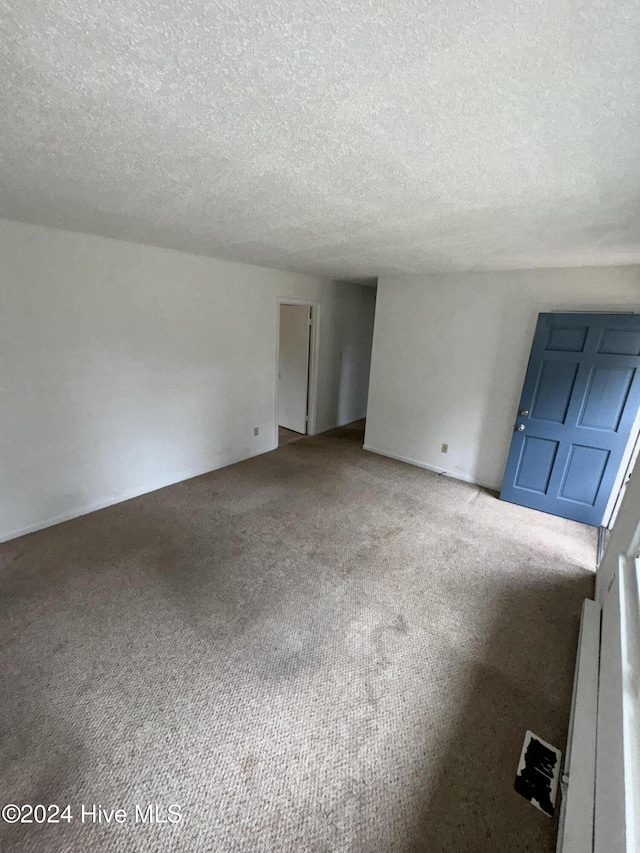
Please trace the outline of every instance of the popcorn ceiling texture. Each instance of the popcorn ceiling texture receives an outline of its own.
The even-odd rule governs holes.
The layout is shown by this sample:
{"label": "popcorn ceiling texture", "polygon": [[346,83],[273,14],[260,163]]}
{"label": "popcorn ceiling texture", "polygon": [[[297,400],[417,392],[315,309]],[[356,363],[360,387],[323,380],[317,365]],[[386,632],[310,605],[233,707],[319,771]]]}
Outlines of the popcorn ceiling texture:
{"label": "popcorn ceiling texture", "polygon": [[1,52],[0,216],[276,267],[348,279],[404,272],[640,263],[640,4],[635,0],[480,0],[424,2],[420,0],[352,0],[341,4],[324,0],[173,2],[154,0],[0,0]]}

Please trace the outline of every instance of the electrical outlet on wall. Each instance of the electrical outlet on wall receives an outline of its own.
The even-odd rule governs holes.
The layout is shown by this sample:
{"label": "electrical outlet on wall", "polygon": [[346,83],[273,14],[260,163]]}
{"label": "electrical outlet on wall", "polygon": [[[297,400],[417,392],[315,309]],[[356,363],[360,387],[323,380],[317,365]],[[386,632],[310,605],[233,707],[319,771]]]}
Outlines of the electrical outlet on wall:
{"label": "electrical outlet on wall", "polygon": [[253,432],[254,436],[258,436],[259,434],[259,428],[255,426]]}
{"label": "electrical outlet on wall", "polygon": [[447,453],[448,451],[448,445],[447,443],[443,443],[441,447],[441,452],[443,453]]}

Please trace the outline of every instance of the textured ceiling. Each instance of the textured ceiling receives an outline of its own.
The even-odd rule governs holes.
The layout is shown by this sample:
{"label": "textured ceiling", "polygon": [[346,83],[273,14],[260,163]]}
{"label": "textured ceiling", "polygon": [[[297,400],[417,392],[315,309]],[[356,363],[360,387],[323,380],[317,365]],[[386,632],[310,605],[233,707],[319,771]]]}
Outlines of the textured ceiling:
{"label": "textured ceiling", "polygon": [[282,268],[356,279],[387,273],[629,263],[640,262],[640,3],[636,0],[295,0],[0,0],[0,216]]}

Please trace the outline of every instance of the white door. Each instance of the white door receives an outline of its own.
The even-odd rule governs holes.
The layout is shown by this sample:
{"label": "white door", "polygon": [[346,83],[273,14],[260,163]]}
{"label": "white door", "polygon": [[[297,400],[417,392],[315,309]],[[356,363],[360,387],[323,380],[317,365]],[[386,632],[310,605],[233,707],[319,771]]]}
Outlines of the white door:
{"label": "white door", "polygon": [[280,309],[278,401],[278,425],[303,434],[307,432],[307,415],[310,325],[310,306],[281,304]]}

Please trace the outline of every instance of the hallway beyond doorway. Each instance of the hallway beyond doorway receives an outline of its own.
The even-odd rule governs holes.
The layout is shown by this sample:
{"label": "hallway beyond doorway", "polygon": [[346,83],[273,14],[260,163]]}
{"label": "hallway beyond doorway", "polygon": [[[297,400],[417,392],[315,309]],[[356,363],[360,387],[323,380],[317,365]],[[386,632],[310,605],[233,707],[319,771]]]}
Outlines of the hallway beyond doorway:
{"label": "hallway beyond doorway", "polygon": [[299,440],[305,437],[305,435],[286,428],[278,425],[278,448]]}

